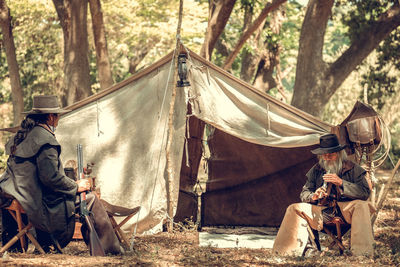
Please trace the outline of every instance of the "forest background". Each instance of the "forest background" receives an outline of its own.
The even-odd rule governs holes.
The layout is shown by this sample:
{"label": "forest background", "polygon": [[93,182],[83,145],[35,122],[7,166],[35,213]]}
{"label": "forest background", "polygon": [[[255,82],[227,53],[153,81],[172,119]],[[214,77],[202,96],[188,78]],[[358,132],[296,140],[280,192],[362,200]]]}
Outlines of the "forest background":
{"label": "forest background", "polygon": [[[259,89],[286,103],[290,104],[335,125],[341,122],[349,113],[357,100],[369,103],[379,112],[389,128],[392,136],[391,156],[395,161],[400,154],[400,85],[400,5],[398,0],[365,1],[349,0],[308,0],[274,0],[270,1],[248,0],[185,0],[180,38],[184,45],[212,62]],[[32,96],[39,94],[57,94],[66,106],[119,82],[148,66],[175,48],[178,19],[179,0],[16,0],[10,1],[0,0],[0,128],[15,126],[21,122],[21,111],[30,109]],[[3,150],[5,140],[8,136],[1,131],[0,153],[2,167],[6,157]]]}

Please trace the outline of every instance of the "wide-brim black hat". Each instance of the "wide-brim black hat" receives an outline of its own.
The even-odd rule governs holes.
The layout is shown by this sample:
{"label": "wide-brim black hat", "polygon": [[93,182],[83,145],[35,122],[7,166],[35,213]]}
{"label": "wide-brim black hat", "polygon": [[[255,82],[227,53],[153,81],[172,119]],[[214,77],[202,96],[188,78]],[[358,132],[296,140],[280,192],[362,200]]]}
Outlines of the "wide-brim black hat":
{"label": "wide-brim black hat", "polygon": [[320,137],[320,147],[310,151],[314,154],[320,155],[324,154],[337,152],[342,150],[347,146],[345,145],[341,145],[338,140],[337,136],[334,134],[327,134]]}
{"label": "wide-brim black hat", "polygon": [[60,108],[57,96],[53,95],[39,95],[33,97],[33,105],[31,110],[26,112],[22,112],[22,114],[57,114],[69,112],[70,110]]}

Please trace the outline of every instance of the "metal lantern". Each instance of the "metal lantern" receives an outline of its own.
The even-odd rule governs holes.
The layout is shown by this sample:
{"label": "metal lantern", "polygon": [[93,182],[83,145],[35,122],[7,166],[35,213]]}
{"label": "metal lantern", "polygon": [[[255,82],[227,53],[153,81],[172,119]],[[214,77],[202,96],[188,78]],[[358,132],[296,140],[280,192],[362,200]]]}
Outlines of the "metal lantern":
{"label": "metal lantern", "polygon": [[177,86],[180,87],[190,86],[189,80],[188,82],[187,79],[187,68],[186,61],[187,55],[185,54],[179,54],[178,59],[178,69],[179,81],[177,81]]}

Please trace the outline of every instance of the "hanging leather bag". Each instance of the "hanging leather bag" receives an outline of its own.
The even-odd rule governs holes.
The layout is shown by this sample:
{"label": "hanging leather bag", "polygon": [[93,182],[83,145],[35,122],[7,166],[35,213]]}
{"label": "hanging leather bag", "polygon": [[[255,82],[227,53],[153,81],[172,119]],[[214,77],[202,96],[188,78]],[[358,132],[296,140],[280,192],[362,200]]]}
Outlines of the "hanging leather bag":
{"label": "hanging leather bag", "polygon": [[350,141],[354,143],[361,144],[376,144],[380,143],[381,139],[381,131],[380,122],[377,116],[371,116],[369,117],[359,118],[348,122],[346,126],[348,133]]}

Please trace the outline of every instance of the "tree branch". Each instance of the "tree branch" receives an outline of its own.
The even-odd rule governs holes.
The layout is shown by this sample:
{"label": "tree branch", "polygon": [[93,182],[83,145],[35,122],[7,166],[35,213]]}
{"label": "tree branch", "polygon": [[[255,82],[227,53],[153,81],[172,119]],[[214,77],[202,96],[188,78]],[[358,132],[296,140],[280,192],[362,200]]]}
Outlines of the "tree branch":
{"label": "tree branch", "polygon": [[385,39],[388,35],[400,25],[400,5],[397,1],[391,8],[380,16],[378,20],[366,27],[360,35],[360,38],[356,39],[346,51],[332,64],[327,72],[327,77],[332,82],[329,86],[329,95],[332,95],[335,91],[355,68],[378,46],[381,41]]}
{"label": "tree branch", "polygon": [[264,8],[261,12],[260,14],[250,27],[243,33],[231,54],[227,58],[223,67],[223,69],[228,70],[230,69],[234,60],[240,51],[244,44],[263,22],[269,13],[277,8],[282,4],[286,2],[288,0],[273,0],[273,2],[271,3],[266,4]]}
{"label": "tree branch", "polygon": [[218,39],[222,33],[229,18],[233,9],[236,0],[221,0],[219,1],[211,1],[210,6],[210,14],[204,42],[201,50],[200,55],[208,60],[210,60],[212,52]]}

